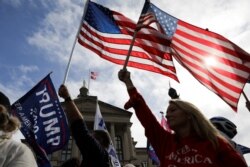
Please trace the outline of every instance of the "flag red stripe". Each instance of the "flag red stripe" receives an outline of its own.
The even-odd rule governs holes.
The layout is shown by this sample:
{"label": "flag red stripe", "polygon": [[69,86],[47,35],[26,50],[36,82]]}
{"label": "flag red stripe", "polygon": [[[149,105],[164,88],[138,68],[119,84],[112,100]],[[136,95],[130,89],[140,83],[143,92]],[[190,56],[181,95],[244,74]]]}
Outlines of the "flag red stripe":
{"label": "flag red stripe", "polygon": [[178,25],[181,25],[188,28],[188,29],[192,30],[201,34],[203,34],[207,36],[212,37],[216,39],[218,39],[222,41],[227,42],[228,40],[222,36],[213,32],[209,31],[209,30],[207,31],[194,25],[192,25],[181,20],[179,20],[178,23]]}
{"label": "flag red stripe", "polygon": [[[120,27],[122,34],[107,34],[99,32],[84,22],[79,35],[78,42],[82,45],[98,54],[101,57],[105,59],[118,64],[125,61],[126,57],[136,25],[134,22],[127,18],[117,12],[113,11],[113,15],[116,22]],[[172,58],[168,55],[166,55],[166,52],[169,52],[169,48],[164,44],[169,43],[164,36],[160,35],[160,33],[150,27],[141,29],[143,30],[138,32],[136,40],[132,50],[128,64],[130,66],[162,74],[170,77],[178,81],[175,72],[175,68],[173,64]]]}
{"label": "flag red stripe", "polygon": [[[230,55],[230,56],[234,56],[235,58],[240,59],[235,51],[225,47],[221,45],[216,44],[204,39],[199,38],[191,35],[178,29],[177,28],[176,34],[178,34],[183,37],[191,40],[204,45],[218,50],[218,51],[226,53]],[[231,61],[231,60],[220,57],[216,56],[218,57],[215,57],[220,61],[224,62],[224,64],[227,64],[233,67],[236,67],[240,69],[245,71],[249,71],[250,69],[245,66],[241,66],[243,65],[236,62]],[[213,55],[213,53],[208,53],[208,52],[204,54],[209,54],[215,56],[217,55]]]}
{"label": "flag red stripe", "polygon": [[[195,56],[191,53],[185,54],[189,57],[196,61],[199,61],[201,64],[201,66],[205,66],[204,61],[202,58],[199,58],[202,57],[205,57],[202,55],[208,55],[209,53],[202,50],[198,48],[194,47],[191,45],[185,43],[185,42],[178,40],[180,39],[174,38],[173,46],[173,47],[177,47],[178,46],[174,44],[176,42],[180,44],[182,46],[188,48],[194,52],[195,52],[201,56],[199,57],[197,56]],[[229,78],[237,80],[243,83],[246,81],[246,78],[242,76],[238,75],[234,73],[228,72],[230,71],[225,71],[224,69],[220,69],[220,67],[216,66],[218,67],[211,67],[209,68],[214,68],[214,70],[218,73],[223,75]],[[216,61],[222,62],[221,63],[229,66],[231,62],[232,65],[234,63],[230,61],[225,59],[221,59],[217,57],[216,56]],[[184,52],[184,50],[181,51]],[[180,51],[180,48],[179,49]]]}
{"label": "flag red stripe", "polygon": [[[232,43],[227,44],[225,38],[218,36],[219,40],[226,42],[222,45],[206,40],[204,36],[201,38],[194,36],[190,33],[177,29],[172,40],[173,45],[172,46],[180,55],[179,60],[197,80],[206,86],[211,90],[222,98],[226,102],[236,111],[240,95],[245,82],[249,76],[249,68],[239,63],[239,58],[234,50],[229,49],[231,44]],[[215,57],[218,62],[224,65],[228,66],[225,70],[218,67],[217,68],[209,67],[209,71],[201,67],[205,65],[203,59],[207,57],[207,55]],[[205,31],[196,27],[190,27],[190,25],[186,25],[194,30],[199,30],[199,33],[203,33]],[[214,55],[213,49],[215,49],[222,53],[220,57],[216,55],[216,51]],[[218,77],[217,74],[222,76],[225,78],[229,78],[225,80]],[[198,48],[199,45],[207,46],[205,48],[201,47]],[[231,83],[230,84],[229,80],[236,80]],[[207,47],[212,47],[211,52]],[[181,49],[185,47],[188,51]],[[199,62],[199,65],[192,62]],[[198,57],[194,55],[194,54],[200,55]],[[213,71],[216,75],[210,73]],[[206,78],[205,79],[203,75],[205,74]],[[230,89],[230,92],[225,90]],[[208,35],[215,37],[215,35]],[[181,26],[186,26],[185,24]],[[207,35],[207,32],[204,34]],[[182,46],[178,47],[177,45]],[[192,59],[188,60],[187,58]],[[229,56],[229,60],[227,56]],[[232,57],[236,57],[235,59]]]}
{"label": "flag red stripe", "polygon": [[[114,48],[108,47],[94,40],[85,34],[84,35],[83,37],[86,38],[84,39],[99,47],[103,49],[103,50],[113,54],[122,55],[126,56],[128,51],[125,48],[125,50]],[[156,61],[157,58],[156,57],[153,61],[153,58],[149,57],[146,53],[136,51],[132,51],[131,54],[131,56],[136,57],[147,60],[151,60],[157,64],[172,71],[175,71],[175,67],[174,69],[173,66],[170,66],[166,64],[161,63],[160,61]],[[81,41],[80,42],[82,45]],[[125,57],[124,58],[125,60]]]}
{"label": "flag red stripe", "polygon": [[[152,54],[157,55],[161,55],[165,53],[166,51],[166,50],[164,51],[160,50],[159,45],[158,43],[154,43],[154,42],[169,43],[166,39],[159,40],[152,37],[153,38],[147,37],[149,36],[140,35],[140,33],[139,32],[138,38],[134,45],[135,46],[141,47],[149,53]],[[102,41],[109,42],[107,43],[122,44],[126,45],[124,44],[130,45],[131,41],[131,39],[114,38],[110,37],[107,38],[100,35],[93,31],[87,26],[84,23],[82,30],[86,29],[86,32],[90,33],[93,36],[97,37]],[[80,35],[85,38],[88,36],[82,31],[81,30]],[[151,40],[150,44],[153,46],[145,45],[145,40],[147,44],[149,42],[146,40]],[[163,48],[165,48],[167,47],[162,45]],[[96,44],[98,45],[97,42]]]}
{"label": "flag red stripe", "polygon": [[[179,80],[178,79],[174,73],[173,74],[170,72],[162,70],[159,68],[155,67],[151,65],[147,65],[139,62],[129,61],[128,64],[128,66],[137,68],[153,72],[158,73],[162,73],[160,74],[166,75],[175,80]],[[95,48],[80,40],[78,42],[83,46],[91,50],[104,59],[108,60],[109,61],[117,64],[122,65],[124,64],[124,60],[123,60],[112,58],[109,56],[103,53]],[[125,60],[125,57],[124,58]]]}
{"label": "flag red stripe", "polygon": [[183,64],[190,73],[202,84],[207,87],[212,91],[221,97],[225,102],[230,103],[231,106],[235,108],[237,107],[238,100],[238,96],[236,97],[231,96],[231,94],[225,91],[224,91],[217,86],[213,84],[209,78],[212,78],[211,74],[208,78],[205,78],[201,75],[194,71],[197,70],[201,70],[198,68],[200,68],[199,66],[197,67],[193,64],[190,62],[188,62],[184,59],[180,58]]}
{"label": "flag red stripe", "polygon": [[[157,20],[162,29],[164,27],[164,34],[171,42],[170,46],[175,52],[175,59],[182,65],[201,83],[220,97],[231,106],[233,110],[237,111],[237,107],[240,95],[247,80],[250,76],[250,55],[239,47],[221,35],[200,28],[180,20],[164,12],[153,4],[148,2],[146,2],[144,7],[143,14],[152,13]],[[213,60],[217,62],[213,64],[208,64],[208,60]],[[144,24],[148,21],[143,18]]]}
{"label": "flag red stripe", "polygon": [[[109,38],[103,37],[99,35],[95,38],[101,38],[100,42],[97,42],[97,41],[93,39],[93,36],[97,35],[97,34],[90,30],[92,34],[92,32],[93,32],[92,37],[90,37],[86,34],[88,33],[81,33],[81,34],[84,39],[89,41],[99,47],[102,48],[107,51],[111,53],[117,54],[120,55],[127,55],[128,49],[121,49],[113,48],[105,46],[102,42],[105,41],[111,42],[109,40]],[[157,57],[153,55],[148,56],[145,52],[133,51],[131,53],[131,56],[138,57],[151,60],[160,65],[171,70],[171,71],[175,71],[175,68],[171,65],[167,64],[163,64],[162,61],[157,60],[162,58]],[[149,52],[153,52],[154,51],[153,47],[152,50],[148,50],[151,48],[149,47],[145,47],[145,50]],[[160,52],[161,51],[156,52],[159,54]],[[165,60],[167,60],[167,61],[171,58],[169,58]],[[113,39],[116,40],[118,39]],[[156,53],[155,55],[157,55]],[[163,55],[163,52],[162,53]],[[165,56],[164,57],[165,59]]]}
{"label": "flag red stripe", "polygon": [[176,49],[178,52],[180,57],[179,57],[184,64],[186,63],[187,64],[190,66],[191,66],[198,71],[206,75],[207,77],[208,78],[213,80],[219,83],[225,87],[228,88],[233,91],[238,92],[242,90],[237,87],[234,87],[236,86],[229,84],[231,83],[226,82],[220,78],[216,76],[212,73],[210,72],[206,69],[204,69],[203,64],[200,62],[194,63],[193,61],[191,62],[190,60],[186,59],[186,57],[190,57],[190,59],[192,59],[192,55],[186,52],[180,48],[176,47]]}

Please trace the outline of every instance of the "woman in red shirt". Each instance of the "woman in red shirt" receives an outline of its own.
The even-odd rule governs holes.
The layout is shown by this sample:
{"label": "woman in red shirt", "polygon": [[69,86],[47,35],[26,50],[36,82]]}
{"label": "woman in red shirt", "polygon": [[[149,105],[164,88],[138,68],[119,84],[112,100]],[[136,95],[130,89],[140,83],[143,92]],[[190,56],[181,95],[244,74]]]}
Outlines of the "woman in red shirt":
{"label": "woman in red shirt", "polygon": [[118,74],[119,79],[126,84],[130,99],[125,105],[125,109],[133,107],[138,118],[145,129],[145,134],[149,141],[152,145],[160,161],[162,167],[247,167],[247,165],[236,150],[228,143],[226,139],[222,137],[216,129],[203,115],[197,107],[190,103],[182,100],[170,100],[166,115],[170,128],[175,132],[172,133],[165,130],[159,123],[145,102],[142,96],[136,90],[130,77],[130,73],[125,70],[121,70]]}

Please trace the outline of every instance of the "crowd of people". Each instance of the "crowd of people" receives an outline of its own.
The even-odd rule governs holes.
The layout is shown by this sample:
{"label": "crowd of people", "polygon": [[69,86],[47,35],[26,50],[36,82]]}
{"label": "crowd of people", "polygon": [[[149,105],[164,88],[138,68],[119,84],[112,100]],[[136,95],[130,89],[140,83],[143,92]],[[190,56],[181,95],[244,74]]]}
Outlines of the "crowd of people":
{"label": "crowd of people", "polygon": [[[124,83],[128,92],[130,98],[124,106],[125,110],[134,107],[135,113],[145,130],[145,135],[153,147],[160,161],[160,167],[225,167],[248,167],[243,156],[237,148],[232,139],[237,133],[235,124],[223,117],[216,117],[208,120],[194,104],[180,99],[176,93],[175,95],[176,99],[171,99],[167,108],[166,115],[169,126],[173,131],[173,133],[165,130],[160,124],[146,103],[144,99],[133,84],[129,71],[125,70],[120,70],[117,77]],[[80,151],[82,159],[81,160],[74,158],[68,160],[61,165],[61,167],[110,167],[111,165],[107,149],[111,141],[109,134],[105,131],[100,130],[90,131],[87,127],[84,118],[84,114],[81,113],[72,99],[66,85],[61,85],[58,91],[59,96],[64,99],[64,110],[68,119],[72,135]],[[20,126],[19,120],[8,113],[11,105],[8,98],[4,94],[0,92],[0,148],[1,152],[0,159],[0,166],[7,167],[37,167],[35,158],[32,152],[27,145],[13,140],[12,135]],[[248,101],[246,105],[250,111],[250,104]],[[128,164],[124,167],[132,167],[132,164]]]}

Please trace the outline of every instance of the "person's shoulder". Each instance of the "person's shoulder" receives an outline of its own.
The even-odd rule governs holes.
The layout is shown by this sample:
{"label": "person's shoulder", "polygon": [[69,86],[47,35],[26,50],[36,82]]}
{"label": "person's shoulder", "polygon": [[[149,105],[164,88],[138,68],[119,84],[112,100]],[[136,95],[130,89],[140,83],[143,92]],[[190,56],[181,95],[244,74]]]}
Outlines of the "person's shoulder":
{"label": "person's shoulder", "polygon": [[234,147],[234,143],[231,139],[230,141],[223,137],[218,137],[218,142],[219,150],[224,151],[232,151],[232,152],[236,151],[236,148]]}
{"label": "person's shoulder", "polygon": [[16,148],[20,146],[20,144],[23,144],[12,139],[3,139],[1,143],[1,145],[3,145],[7,148],[9,149],[14,148]]}
{"label": "person's shoulder", "polygon": [[6,149],[13,153],[21,152],[22,153],[26,152],[27,150],[29,151],[28,145],[27,147],[25,144],[24,144],[20,142],[16,141],[12,139],[7,139],[9,140],[4,140],[3,143],[4,144]]}

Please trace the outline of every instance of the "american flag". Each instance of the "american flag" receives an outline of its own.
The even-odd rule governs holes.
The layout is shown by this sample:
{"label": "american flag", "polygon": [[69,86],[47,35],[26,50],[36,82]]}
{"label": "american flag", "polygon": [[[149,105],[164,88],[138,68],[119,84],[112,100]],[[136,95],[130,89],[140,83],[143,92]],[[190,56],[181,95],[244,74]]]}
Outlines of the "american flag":
{"label": "american flag", "polygon": [[90,78],[94,80],[96,80],[96,79],[98,75],[98,73],[93,71],[91,71],[90,74]]}
{"label": "american flag", "polygon": [[[148,1],[144,4],[144,12],[141,17],[151,15],[150,20],[159,24],[160,24],[171,44],[169,45],[174,52],[174,56],[180,64],[186,68],[197,80],[224,100],[228,104],[230,105],[233,110],[237,112],[237,105],[244,86],[250,75],[250,55],[232,42],[220,35],[215,33],[192,25],[176,18],[166,13]],[[148,24],[147,19],[142,20],[141,24]]]}
{"label": "american flag", "polygon": [[[89,49],[97,54],[102,58],[117,64],[123,65],[125,61],[129,48],[132,38],[134,32],[136,28],[136,24],[131,20],[119,13],[111,10],[93,2],[89,2],[78,39],[78,42],[83,46]],[[168,76],[177,81],[178,81],[177,77],[175,73],[176,71],[173,63],[172,58],[169,53],[169,48],[165,45],[168,41],[163,35],[156,30],[148,26],[144,26],[138,33],[129,59],[128,66],[141,69],[150,71]]]}

